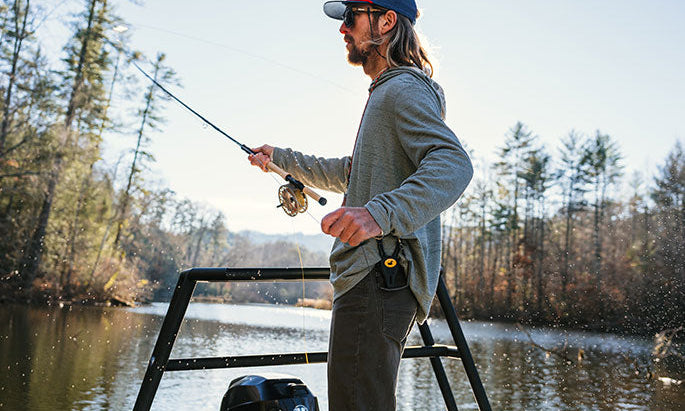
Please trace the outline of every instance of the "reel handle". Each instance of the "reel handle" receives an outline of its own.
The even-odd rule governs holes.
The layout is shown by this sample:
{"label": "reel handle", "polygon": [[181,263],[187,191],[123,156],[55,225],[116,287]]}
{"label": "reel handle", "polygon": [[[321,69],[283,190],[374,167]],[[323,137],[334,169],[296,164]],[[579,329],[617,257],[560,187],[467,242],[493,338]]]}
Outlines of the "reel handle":
{"label": "reel handle", "polygon": [[[304,186],[302,191],[316,201],[321,205],[326,205],[327,199],[321,196],[309,187]],[[266,166],[269,170],[281,176],[285,180],[289,180],[287,178],[290,174],[286,172],[272,162],[269,162]]]}

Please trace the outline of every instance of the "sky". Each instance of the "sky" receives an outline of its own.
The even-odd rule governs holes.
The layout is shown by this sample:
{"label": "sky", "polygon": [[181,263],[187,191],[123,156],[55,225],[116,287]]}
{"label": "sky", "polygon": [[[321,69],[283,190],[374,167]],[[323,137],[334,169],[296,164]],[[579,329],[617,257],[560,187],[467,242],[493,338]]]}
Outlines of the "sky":
{"label": "sky", "polygon": [[[685,95],[685,2],[678,0],[636,1],[632,0],[510,1],[419,0],[418,31],[424,36],[437,70],[434,78],[444,87],[447,101],[447,123],[472,153],[477,178],[487,178],[483,165],[494,161],[509,129],[519,120],[527,125],[552,154],[557,152],[559,140],[573,130],[590,135],[600,130],[619,143],[627,173],[640,170],[649,179],[678,140],[684,141]],[[171,89],[182,100],[237,140],[253,148],[265,143],[327,157],[350,155],[370,82],[361,69],[347,64],[339,22],[325,17],[320,0],[266,0],[242,2],[219,0],[147,0],[141,5],[118,1],[115,9],[128,25],[131,45],[150,59],[162,51],[183,85]],[[161,132],[153,133],[150,151],[157,157],[151,173],[179,195],[222,211],[232,232],[248,229],[267,233],[320,232],[319,220],[338,206],[342,196],[324,192],[330,203],[325,208],[310,201],[310,214],[291,218],[276,208],[278,181],[248,164],[245,154],[226,138],[207,127],[176,103],[169,102],[162,113],[168,120]],[[41,30],[48,47],[61,48],[56,27],[80,1],[63,0]],[[135,146],[134,132],[108,138],[105,158],[112,163],[126,147]],[[148,86],[141,76],[139,87]]]}

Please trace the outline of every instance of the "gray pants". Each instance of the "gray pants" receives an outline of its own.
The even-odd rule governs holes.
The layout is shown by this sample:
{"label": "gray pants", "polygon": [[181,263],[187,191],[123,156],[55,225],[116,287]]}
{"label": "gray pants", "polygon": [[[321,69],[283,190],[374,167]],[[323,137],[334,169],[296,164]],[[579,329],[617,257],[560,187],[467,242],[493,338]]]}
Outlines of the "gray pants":
{"label": "gray pants", "polygon": [[392,290],[382,288],[382,277],[373,269],[366,277],[351,290],[335,300],[333,306],[328,358],[328,398],[330,411],[396,410],[395,394],[399,364],[407,337],[413,325],[417,309],[417,302],[408,287]]}

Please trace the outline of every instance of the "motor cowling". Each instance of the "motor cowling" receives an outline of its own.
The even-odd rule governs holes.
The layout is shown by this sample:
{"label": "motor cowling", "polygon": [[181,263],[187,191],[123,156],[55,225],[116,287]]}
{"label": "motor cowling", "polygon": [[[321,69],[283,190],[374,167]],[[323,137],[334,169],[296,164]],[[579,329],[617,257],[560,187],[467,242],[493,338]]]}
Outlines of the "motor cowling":
{"label": "motor cowling", "polygon": [[221,404],[220,411],[319,411],[317,399],[300,379],[292,376],[281,374],[265,374],[263,375],[248,375],[236,378],[230,384]]}

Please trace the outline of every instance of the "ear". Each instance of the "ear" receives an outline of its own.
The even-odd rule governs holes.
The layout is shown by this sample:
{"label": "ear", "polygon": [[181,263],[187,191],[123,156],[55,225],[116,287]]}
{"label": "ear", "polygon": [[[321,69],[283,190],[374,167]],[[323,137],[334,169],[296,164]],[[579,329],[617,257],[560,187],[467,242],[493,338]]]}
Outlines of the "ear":
{"label": "ear", "polygon": [[378,20],[379,30],[380,34],[383,35],[387,33],[393,29],[397,23],[398,17],[395,11],[389,10]]}

